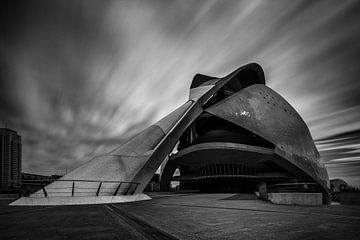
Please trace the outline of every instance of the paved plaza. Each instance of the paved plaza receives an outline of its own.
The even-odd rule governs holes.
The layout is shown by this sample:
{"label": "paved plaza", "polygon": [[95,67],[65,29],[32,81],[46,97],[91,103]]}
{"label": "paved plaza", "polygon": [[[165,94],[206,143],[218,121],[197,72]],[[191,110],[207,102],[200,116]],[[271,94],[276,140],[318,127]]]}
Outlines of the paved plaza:
{"label": "paved plaza", "polygon": [[153,200],[119,204],[70,206],[34,207],[11,207],[6,204],[10,201],[1,201],[0,239],[139,239],[357,239],[360,234],[360,206],[348,205],[296,206],[276,205],[258,200],[247,194],[210,194],[188,193],[180,194],[159,193],[152,194]]}

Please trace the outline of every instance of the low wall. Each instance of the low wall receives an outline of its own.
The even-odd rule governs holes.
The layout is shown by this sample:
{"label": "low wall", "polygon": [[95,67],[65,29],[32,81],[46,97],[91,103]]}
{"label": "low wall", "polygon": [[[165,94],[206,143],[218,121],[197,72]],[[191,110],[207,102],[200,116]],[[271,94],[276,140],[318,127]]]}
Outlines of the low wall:
{"label": "low wall", "polygon": [[322,193],[268,193],[268,198],[271,202],[275,204],[296,205],[322,205]]}
{"label": "low wall", "polygon": [[351,205],[360,205],[360,192],[340,192],[340,198],[339,196],[340,202],[340,204]]}
{"label": "low wall", "polygon": [[11,203],[10,205],[17,206],[35,206],[58,205],[76,205],[99,204],[117,203],[130,202],[146,200],[150,200],[151,198],[145,194],[139,194],[130,195],[108,196],[97,196],[87,197],[75,196],[71,197],[67,196],[57,197],[23,197]]}

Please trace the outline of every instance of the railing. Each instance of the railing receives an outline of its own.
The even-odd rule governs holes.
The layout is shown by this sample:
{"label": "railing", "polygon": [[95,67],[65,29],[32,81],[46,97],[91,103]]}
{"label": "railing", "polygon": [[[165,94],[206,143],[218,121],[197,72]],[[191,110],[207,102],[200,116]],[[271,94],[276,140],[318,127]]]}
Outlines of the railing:
{"label": "railing", "polygon": [[38,180],[22,180],[22,189],[30,189],[29,186],[37,186],[37,192],[33,193],[31,197],[66,196],[106,196],[129,195],[133,195],[137,188],[140,183],[133,182],[113,181],[82,180],[68,180],[58,179],[53,182],[49,185],[45,187],[44,181]]}
{"label": "railing", "polygon": [[270,193],[313,193],[317,193],[321,192],[319,185],[316,183],[285,183],[281,184],[276,184],[268,187],[267,190]]}

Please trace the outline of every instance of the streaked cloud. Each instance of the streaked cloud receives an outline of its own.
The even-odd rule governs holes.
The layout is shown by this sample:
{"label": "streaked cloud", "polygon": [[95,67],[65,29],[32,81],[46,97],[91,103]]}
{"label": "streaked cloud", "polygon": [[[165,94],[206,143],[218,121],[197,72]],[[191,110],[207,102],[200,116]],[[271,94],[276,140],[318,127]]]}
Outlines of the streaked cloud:
{"label": "streaked cloud", "polygon": [[[1,120],[22,134],[24,146],[24,171],[51,174],[73,168],[89,159],[96,154],[110,150],[153,122],[157,121],[185,101],[192,77],[197,73],[219,76],[224,76],[236,68],[249,62],[258,62],[264,68],[268,85],[277,91],[295,107],[308,124],[331,177],[343,178],[353,184],[360,184],[359,153],[359,139],[353,133],[360,129],[359,93],[360,87],[358,62],[360,57],[360,3],[356,1],[296,1],[290,4],[286,1],[77,1],[72,2],[58,1],[10,1],[1,11],[0,63],[0,112]],[[339,134],[351,134],[340,138]]]}

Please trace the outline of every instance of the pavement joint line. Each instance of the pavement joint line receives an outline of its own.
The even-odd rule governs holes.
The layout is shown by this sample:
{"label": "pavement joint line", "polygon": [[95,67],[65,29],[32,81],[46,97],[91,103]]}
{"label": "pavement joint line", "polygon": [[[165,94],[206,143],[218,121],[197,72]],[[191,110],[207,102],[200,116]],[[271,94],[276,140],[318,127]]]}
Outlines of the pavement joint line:
{"label": "pavement joint line", "polygon": [[178,240],[177,238],[166,232],[158,228],[153,226],[145,221],[124,210],[121,209],[114,205],[106,204],[105,207],[114,214],[126,222],[131,228],[135,230],[143,236],[148,239],[161,240]]}
{"label": "pavement joint line", "polygon": [[261,212],[276,213],[289,214],[306,215],[323,216],[327,216],[341,218],[356,219],[360,219],[360,217],[356,216],[348,216],[332,214],[322,213],[314,213],[286,211],[269,210],[259,209],[238,208],[230,207],[209,206],[201,205],[181,204],[161,203],[152,203],[155,205],[177,206],[190,207],[197,208],[201,208],[220,209],[232,210],[241,211],[248,211]]}

